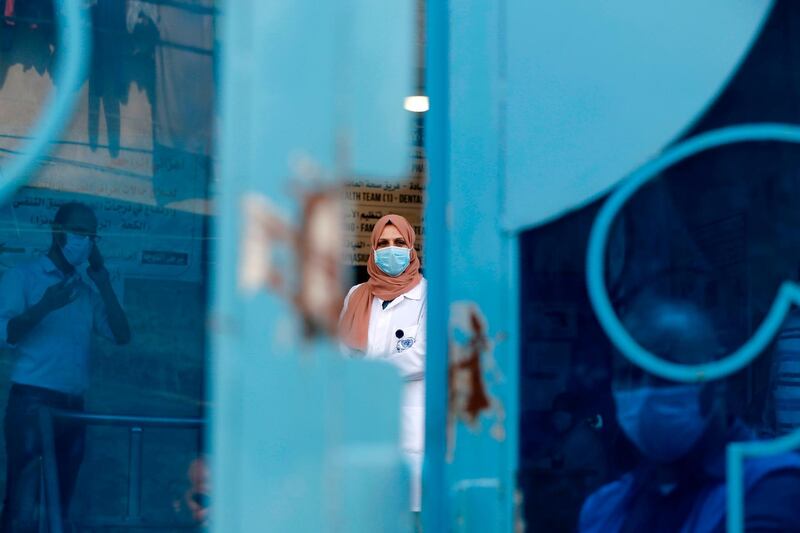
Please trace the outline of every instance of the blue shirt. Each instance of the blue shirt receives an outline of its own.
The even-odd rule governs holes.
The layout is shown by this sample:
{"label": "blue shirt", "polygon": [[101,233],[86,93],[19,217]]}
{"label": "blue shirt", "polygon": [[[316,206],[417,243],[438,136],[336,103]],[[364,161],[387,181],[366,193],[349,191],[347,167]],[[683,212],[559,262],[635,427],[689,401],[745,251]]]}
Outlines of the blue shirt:
{"label": "blue shirt", "polygon": [[[675,484],[666,487],[658,484],[654,469],[645,465],[596,491],[585,503],[581,514],[579,531],[583,533],[676,533],[725,533],[726,490],[725,473],[725,445],[708,450],[705,455],[686,465],[682,475]],[[746,532],[797,533],[800,529],[800,458],[795,453],[747,459],[744,464],[744,487],[745,491],[744,524]],[[751,440],[754,436],[742,423],[736,422],[728,431],[726,442]]]}
{"label": "blue shirt", "polygon": [[774,426],[777,434],[782,435],[790,432],[800,427],[800,310],[795,308],[787,316],[776,341],[771,372],[771,401],[770,405],[774,407]]}
{"label": "blue shirt", "polygon": [[47,288],[67,278],[46,255],[6,272],[0,280],[0,347],[10,347],[16,361],[10,378],[14,383],[37,386],[73,395],[83,394],[88,386],[88,363],[92,332],[113,340],[104,303],[95,289],[82,279],[76,284],[77,296],[71,303],[48,314],[22,339],[15,345],[9,344],[7,336],[8,322],[23,313],[41,299]]}

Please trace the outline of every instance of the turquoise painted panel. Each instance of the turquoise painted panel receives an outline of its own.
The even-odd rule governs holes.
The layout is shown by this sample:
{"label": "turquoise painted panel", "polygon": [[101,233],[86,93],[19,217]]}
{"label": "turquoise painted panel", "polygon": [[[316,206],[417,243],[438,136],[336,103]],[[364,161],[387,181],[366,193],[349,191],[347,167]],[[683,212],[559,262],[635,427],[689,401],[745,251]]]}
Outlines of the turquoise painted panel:
{"label": "turquoise painted panel", "polygon": [[[402,51],[414,43],[410,25],[402,19],[406,2],[389,2],[368,6],[349,1],[270,3],[242,0],[225,5],[222,51],[219,211],[214,279],[212,371],[214,473],[218,506],[213,525],[214,531],[408,531],[408,482],[398,444],[400,379],[391,368],[342,359],[336,341],[323,336],[307,337],[292,289],[298,286],[300,271],[317,257],[302,255],[296,239],[309,196],[325,190],[346,175],[367,170],[377,176],[399,176],[407,165],[407,128],[400,143],[394,132],[408,117],[400,101],[390,110],[388,100],[409,90],[412,56]],[[387,98],[360,99],[349,91],[358,80],[360,92],[383,90]],[[385,17],[377,17],[379,27],[363,28],[381,8],[398,19],[394,25]],[[245,273],[254,270],[264,278],[259,285],[244,287]],[[385,77],[386,65],[376,64],[388,60],[397,74]],[[381,126],[363,123],[367,116],[384,120]],[[351,77],[364,72],[372,72],[380,79]],[[356,53],[356,47],[370,47],[376,54]],[[355,8],[366,10],[357,17],[350,17]],[[282,280],[272,285],[270,273]],[[361,142],[368,131],[369,145]],[[330,280],[333,292],[338,280]]]}
{"label": "turquoise painted panel", "polygon": [[[252,88],[255,93],[251,113],[261,120],[254,120],[247,134],[262,140],[259,155],[262,159],[260,169],[265,177],[296,175],[310,162],[322,178],[343,177],[347,174],[400,178],[408,169],[407,149],[410,114],[403,109],[403,97],[412,92],[414,29],[412,25],[413,2],[397,0],[377,3],[360,0],[349,0],[341,2],[299,2],[260,5],[251,12],[252,34],[247,47],[237,47],[236,56],[231,58],[237,69],[259,80]],[[238,33],[247,30],[238,26],[229,31]]]}
{"label": "turquoise painted panel", "polygon": [[[449,234],[447,226],[447,200],[449,192],[449,129],[450,125],[449,82],[450,61],[449,35],[450,21],[447,0],[427,0],[426,5],[426,90],[432,104],[430,111],[425,114],[425,143],[429,175],[424,210],[426,224],[425,245],[425,275],[431,281],[428,286],[428,319],[427,346],[430,353],[447,354],[448,330],[448,254],[442,252],[449,247]],[[448,379],[448,361],[446,357],[426,359],[426,436],[423,472],[423,495],[422,514],[425,531],[447,531],[450,513],[450,500],[447,489],[447,401]]]}
{"label": "turquoise painted panel", "polygon": [[[428,457],[428,464],[440,459],[446,462],[440,478],[445,502],[439,515],[431,517],[447,531],[511,531],[513,524],[513,497],[515,489],[517,421],[517,362],[514,271],[514,236],[501,228],[504,127],[502,101],[501,26],[502,4],[470,1],[449,4],[449,14],[446,93],[447,125],[438,122],[428,134],[444,154],[431,154],[431,182],[442,179],[446,190],[430,192],[429,202],[440,201],[444,204],[428,206],[428,212],[436,215],[445,210],[443,233],[427,233],[427,259],[432,266],[430,286],[445,284],[445,306],[431,322],[431,336],[447,334],[449,394],[445,458]],[[428,355],[429,395],[440,401],[446,396],[433,386],[440,386],[445,357]],[[464,408],[471,395],[486,394],[486,402],[477,413]],[[432,110],[444,94],[432,93]],[[480,387],[464,386],[473,378],[479,378]],[[429,411],[437,412],[437,406],[429,404]],[[428,439],[429,451],[437,444]]]}
{"label": "turquoise painted panel", "polygon": [[554,2],[508,1],[504,22],[506,29],[507,85],[508,133],[503,225],[511,230],[538,225],[596,198],[683,133],[713,101],[744,57],[772,6],[772,1],[729,2],[725,0],[660,2],[656,0],[618,0],[588,3],[577,0]]}
{"label": "turquoise painted panel", "polygon": [[353,172],[358,175],[394,178],[404,177],[408,171],[408,133],[414,115],[403,108],[404,97],[415,94],[415,0],[393,0],[389,2],[369,0],[350,0],[347,19],[353,30],[350,37],[351,52],[341,68],[347,72],[347,63],[352,63],[348,88],[339,98],[349,97],[349,105],[342,130],[350,134],[351,162]]}

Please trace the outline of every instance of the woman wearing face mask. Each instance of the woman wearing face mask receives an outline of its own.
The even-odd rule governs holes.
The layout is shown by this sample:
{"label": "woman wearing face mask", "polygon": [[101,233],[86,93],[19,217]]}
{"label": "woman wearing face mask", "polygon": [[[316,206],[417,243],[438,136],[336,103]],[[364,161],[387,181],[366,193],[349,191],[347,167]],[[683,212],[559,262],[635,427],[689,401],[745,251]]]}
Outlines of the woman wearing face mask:
{"label": "woman wearing face mask", "polygon": [[[620,356],[615,369],[613,392],[619,426],[641,455],[640,466],[618,480],[601,488],[586,500],[581,513],[579,531],[605,533],[630,532],[724,532],[726,503],[725,454],[728,443],[754,439],[752,431],[726,411],[723,382],[688,384],[667,382],[649,375]],[[668,302],[652,297],[640,300],[625,319],[627,329],[641,345],[664,359],[683,364],[696,365],[711,360],[720,352],[711,323],[693,304]],[[744,464],[745,531],[800,532],[800,458],[793,453],[747,460]]]}
{"label": "woman wearing face mask", "polygon": [[402,400],[401,427],[402,448],[411,470],[411,510],[419,513],[421,504],[421,473],[424,444],[424,376],[426,345],[425,337],[426,315],[426,281],[420,273],[420,263],[414,247],[415,235],[413,228],[403,216],[390,214],[383,217],[375,224],[371,237],[372,253],[368,261],[369,280],[352,288],[346,297],[340,321],[340,335],[344,350],[350,355],[386,361],[397,367],[405,381]]}

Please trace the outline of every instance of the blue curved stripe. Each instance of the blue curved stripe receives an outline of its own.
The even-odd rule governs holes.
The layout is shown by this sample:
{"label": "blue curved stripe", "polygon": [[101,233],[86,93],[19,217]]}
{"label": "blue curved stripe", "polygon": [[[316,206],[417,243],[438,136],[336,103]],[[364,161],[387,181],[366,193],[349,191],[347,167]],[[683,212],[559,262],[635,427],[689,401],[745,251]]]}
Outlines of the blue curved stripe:
{"label": "blue curved stripe", "polygon": [[23,153],[11,160],[8,167],[0,170],[0,204],[6,201],[36,172],[36,166],[40,158],[49,152],[52,144],[67,124],[80,94],[80,89],[85,79],[91,45],[88,16],[82,6],[82,0],[56,0],[56,17],[59,21],[58,38],[54,76],[53,91],[43,106],[44,114],[39,118],[30,135],[32,139],[19,150]]}
{"label": "blue curved stripe", "polygon": [[619,186],[606,201],[597,215],[591,231],[587,256],[587,283],[590,301],[601,325],[611,341],[630,361],[657,376],[678,382],[699,382],[719,379],[732,374],[749,364],[776,336],[785,317],[793,303],[800,304],[800,286],[790,281],[784,282],[766,317],[752,337],[737,350],[720,360],[698,365],[685,365],[664,360],[640,346],[627,331],[614,311],[605,284],[605,258],[608,239],[613,222],[627,201],[643,186],[671,166],[699,152],[734,143],[760,141],[772,141],[796,143],[800,144],[800,127],[787,124],[773,123],[739,125],[712,131],[692,138],[671,148],[636,171]]}
{"label": "blue curved stripe", "polygon": [[[771,141],[800,143],[800,127],[784,124],[746,124],[713,131],[692,138],[674,147],[642,167],[628,178],[612,193],[599,212],[591,231],[587,259],[587,281],[590,300],[600,323],[611,341],[631,362],[660,377],[681,382],[697,382],[723,378],[743,368],[758,356],[776,336],[792,304],[800,304],[800,286],[788,280],[782,284],[767,316],[751,338],[736,351],[721,360],[699,365],[683,365],[663,360],[640,346],[625,329],[611,305],[604,279],[605,254],[611,227],[618,213],[635,192],[670,166],[699,152],[729,144],[752,141]],[[749,457],[760,457],[791,452],[800,447],[800,429],[789,434],[772,440],[733,443],[728,445],[726,459],[727,493],[727,513],[726,524],[728,533],[744,533],[744,461]]]}

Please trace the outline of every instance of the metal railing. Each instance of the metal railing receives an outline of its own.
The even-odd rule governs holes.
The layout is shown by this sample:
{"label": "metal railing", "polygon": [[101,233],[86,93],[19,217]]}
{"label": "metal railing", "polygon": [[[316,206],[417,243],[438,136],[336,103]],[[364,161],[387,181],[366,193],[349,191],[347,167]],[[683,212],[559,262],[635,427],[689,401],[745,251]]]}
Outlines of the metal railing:
{"label": "metal railing", "polygon": [[184,430],[204,430],[206,422],[201,418],[186,418],[152,417],[90,414],[43,408],[40,412],[40,426],[42,441],[42,476],[43,486],[40,513],[40,532],[64,533],[64,528],[55,449],[54,420],[68,421],[89,426],[106,426],[128,428],[129,433],[128,498],[127,514],[123,516],[90,519],[80,524],[92,528],[133,528],[180,529],[197,527],[196,523],[162,523],[146,520],[142,515],[142,462],[143,434],[145,428],[154,428]]}

